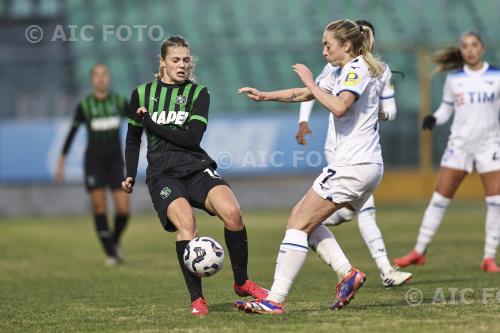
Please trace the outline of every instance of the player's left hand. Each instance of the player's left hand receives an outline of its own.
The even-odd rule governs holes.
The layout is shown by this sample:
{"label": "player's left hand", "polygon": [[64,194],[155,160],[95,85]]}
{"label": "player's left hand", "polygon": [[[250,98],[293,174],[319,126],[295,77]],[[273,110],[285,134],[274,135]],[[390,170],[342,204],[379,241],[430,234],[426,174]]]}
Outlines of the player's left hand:
{"label": "player's left hand", "polygon": [[302,64],[296,64],[292,66],[292,67],[306,87],[308,87],[312,84],[313,86],[315,83],[314,78],[312,73],[308,67]]}

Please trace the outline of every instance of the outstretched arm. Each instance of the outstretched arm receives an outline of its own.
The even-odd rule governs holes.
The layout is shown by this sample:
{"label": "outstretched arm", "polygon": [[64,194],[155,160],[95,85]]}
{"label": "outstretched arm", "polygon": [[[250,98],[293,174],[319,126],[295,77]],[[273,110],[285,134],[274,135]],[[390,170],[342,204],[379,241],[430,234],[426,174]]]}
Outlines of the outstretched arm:
{"label": "outstretched arm", "polygon": [[258,89],[250,87],[243,87],[238,90],[239,94],[246,93],[247,97],[255,101],[272,101],[293,103],[300,102],[308,101],[314,98],[309,89],[305,87],[303,88],[294,88],[282,90],[266,92],[259,91]]}

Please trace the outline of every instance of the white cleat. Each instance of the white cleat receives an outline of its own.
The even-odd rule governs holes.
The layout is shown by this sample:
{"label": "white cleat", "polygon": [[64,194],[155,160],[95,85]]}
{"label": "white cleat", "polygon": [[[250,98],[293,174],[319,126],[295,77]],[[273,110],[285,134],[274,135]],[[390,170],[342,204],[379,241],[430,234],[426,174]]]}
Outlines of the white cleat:
{"label": "white cleat", "polygon": [[118,265],[122,262],[116,257],[110,257],[112,256],[105,258],[105,265],[109,267],[113,267]]}
{"label": "white cleat", "polygon": [[394,268],[391,269],[391,270],[386,273],[382,273],[380,274],[382,281],[383,285],[387,288],[403,285],[405,282],[409,281],[412,277],[412,273],[399,271]]}
{"label": "white cleat", "polygon": [[119,244],[116,244],[115,246],[116,256],[120,262],[123,262],[124,260],[124,254],[123,250]]}

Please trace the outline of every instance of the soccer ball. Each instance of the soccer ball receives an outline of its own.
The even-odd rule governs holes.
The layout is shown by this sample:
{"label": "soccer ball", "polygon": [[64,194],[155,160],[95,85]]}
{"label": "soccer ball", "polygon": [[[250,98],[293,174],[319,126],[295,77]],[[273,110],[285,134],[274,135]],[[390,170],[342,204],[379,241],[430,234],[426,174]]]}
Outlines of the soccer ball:
{"label": "soccer ball", "polygon": [[209,237],[197,237],[190,241],[187,245],[184,252],[184,263],[185,265],[193,275],[200,277],[207,277],[215,274],[222,268],[224,259],[224,252],[222,246],[215,240]]}

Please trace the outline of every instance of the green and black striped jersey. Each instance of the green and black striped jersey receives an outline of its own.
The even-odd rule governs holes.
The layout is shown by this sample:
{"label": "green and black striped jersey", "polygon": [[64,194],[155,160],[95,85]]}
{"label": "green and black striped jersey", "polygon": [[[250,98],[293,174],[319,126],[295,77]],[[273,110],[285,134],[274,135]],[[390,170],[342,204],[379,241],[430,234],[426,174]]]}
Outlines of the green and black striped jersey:
{"label": "green and black striped jersey", "polygon": [[126,116],[127,102],[125,98],[117,94],[111,93],[104,99],[97,99],[93,93],[87,96],[79,102],[73,120],[72,128],[68,134],[63,150],[63,155],[67,154],[70,148],[72,141],[77,130],[82,123],[86,124],[88,135],[88,142],[86,155],[105,157],[121,155],[121,149],[119,132],[122,119]]}
{"label": "green and black striped jersey", "polygon": [[[181,84],[167,84],[158,80],[138,86],[132,93],[129,108],[129,132],[127,136],[127,151],[131,142],[138,142],[130,137],[132,130],[139,139],[142,132],[133,129],[146,127],[147,140],[148,177],[162,175],[176,178],[185,176],[215,164],[205,151],[197,144],[190,147],[179,143],[179,140],[169,140],[156,134],[137,113],[138,107],[145,107],[149,113],[148,118],[157,128],[168,129],[170,137],[178,138],[183,137],[196,127],[199,134],[200,141],[208,121],[208,117],[210,98],[207,88],[201,85],[188,81]],[[135,177],[136,163],[136,157],[129,159],[126,152],[128,175]]]}

